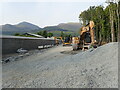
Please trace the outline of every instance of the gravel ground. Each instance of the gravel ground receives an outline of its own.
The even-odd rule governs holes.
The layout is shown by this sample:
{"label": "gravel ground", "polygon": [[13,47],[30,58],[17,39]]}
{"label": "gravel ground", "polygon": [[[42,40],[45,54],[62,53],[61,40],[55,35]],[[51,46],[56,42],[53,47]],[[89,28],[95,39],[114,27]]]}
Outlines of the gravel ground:
{"label": "gravel ground", "polygon": [[2,55],[2,62],[1,60],[2,64],[10,63],[11,62],[20,60],[32,55],[34,55],[38,53],[40,54],[41,53],[45,52],[46,50],[50,50],[48,49],[52,47],[47,47],[45,48],[41,48],[33,50],[29,50],[29,52],[27,49],[27,52],[18,52],[20,53],[17,52],[15,53]]}
{"label": "gravel ground", "polygon": [[109,44],[99,47],[96,49],[90,49],[86,51],[82,52],[79,51],[75,52],[71,51],[73,47],[64,47],[60,46],[52,48],[49,49],[42,53],[37,53],[17,61],[5,64],[4,63],[2,69],[3,75],[2,73],[3,83],[3,88],[117,88],[118,86],[118,43],[109,43]]}

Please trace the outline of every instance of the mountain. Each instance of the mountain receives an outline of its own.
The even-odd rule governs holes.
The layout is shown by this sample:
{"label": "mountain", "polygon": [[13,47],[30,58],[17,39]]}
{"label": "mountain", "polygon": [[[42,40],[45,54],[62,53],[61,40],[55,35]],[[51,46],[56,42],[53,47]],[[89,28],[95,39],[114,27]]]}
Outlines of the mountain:
{"label": "mountain", "polygon": [[68,32],[66,31],[73,32],[78,32],[82,26],[81,27],[80,23],[77,23],[72,22],[68,23],[61,23],[55,26],[48,26],[43,28],[43,30],[50,31],[65,31]]}
{"label": "mountain", "polygon": [[9,24],[1,25],[0,28],[2,28],[2,34],[5,35],[12,35],[16,33],[22,33],[20,34],[28,32],[33,33],[35,33],[41,30],[45,30],[49,32],[55,33],[56,34],[60,34],[61,32],[61,31],[72,34],[72,33],[76,33],[77,35],[79,28],[80,30],[81,26],[79,23],[73,23],[75,22],[69,23],[62,23],[55,26],[47,26],[43,28],[41,28],[38,26],[28,22],[21,22],[21,23],[14,25]]}
{"label": "mountain", "polygon": [[79,30],[82,26],[81,27],[80,23],[77,23],[71,22],[69,23],[62,23],[58,25],[57,26],[62,29],[69,30],[69,31],[78,32]]}
{"label": "mountain", "polygon": [[42,30],[47,30],[45,31],[51,32],[56,36],[60,36],[62,30],[65,34],[70,34],[74,36],[78,35],[77,36],[79,35],[78,31],[79,31],[81,27],[82,26],[78,23],[70,22],[72,23],[62,23],[55,26],[48,26],[43,28]]}
{"label": "mountain", "polygon": [[13,25],[9,24],[1,25],[0,28],[2,28],[2,34],[5,35],[12,35],[16,33],[20,33],[31,32],[33,33],[38,31],[42,29],[36,25],[26,22],[22,22],[16,25]]}
{"label": "mountain", "polygon": [[6,24],[1,26],[3,31],[12,31],[19,30],[21,29],[16,27],[16,26],[10,24]]}
{"label": "mountain", "polygon": [[15,26],[22,29],[22,28],[26,30],[32,30],[39,29],[41,28],[36,25],[26,22],[22,22],[16,25]]}
{"label": "mountain", "polygon": [[44,27],[43,30],[50,31],[62,31],[66,32],[69,31],[64,29],[57,27],[59,26],[46,26],[48,27]]}

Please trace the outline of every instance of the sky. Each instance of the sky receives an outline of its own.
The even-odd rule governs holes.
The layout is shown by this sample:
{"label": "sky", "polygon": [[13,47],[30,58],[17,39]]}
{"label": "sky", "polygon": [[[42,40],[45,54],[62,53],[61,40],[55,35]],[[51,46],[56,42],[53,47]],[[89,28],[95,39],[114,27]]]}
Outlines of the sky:
{"label": "sky", "polygon": [[58,0],[48,1],[47,0],[45,1],[42,0],[38,1],[34,0],[34,2],[30,0],[31,1],[24,1],[24,2],[21,0],[22,1],[16,0],[18,1],[12,0],[14,1],[10,1],[4,0],[6,1],[0,2],[0,20],[0,25],[7,24],[17,24],[24,21],[32,23],[39,26],[40,27],[50,26],[59,24],[60,23],[75,22],[79,22],[79,18],[78,18],[80,13],[85,10],[89,8],[90,6],[103,5],[105,4],[105,0],[98,0],[94,1],[86,0],[80,0],[74,1],[70,0],[65,2],[65,0],[57,1]]}

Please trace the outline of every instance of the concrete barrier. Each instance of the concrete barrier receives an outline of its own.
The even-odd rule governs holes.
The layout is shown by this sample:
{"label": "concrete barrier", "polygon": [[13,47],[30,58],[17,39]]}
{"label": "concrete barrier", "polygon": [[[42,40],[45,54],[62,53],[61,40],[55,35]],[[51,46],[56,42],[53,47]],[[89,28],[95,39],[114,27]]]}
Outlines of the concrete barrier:
{"label": "concrete barrier", "polygon": [[31,50],[39,48],[38,47],[38,46],[53,45],[55,44],[55,40],[53,39],[40,38],[26,37],[12,36],[0,36],[0,39],[2,39],[2,54],[16,53],[17,50],[21,48],[28,50]]}

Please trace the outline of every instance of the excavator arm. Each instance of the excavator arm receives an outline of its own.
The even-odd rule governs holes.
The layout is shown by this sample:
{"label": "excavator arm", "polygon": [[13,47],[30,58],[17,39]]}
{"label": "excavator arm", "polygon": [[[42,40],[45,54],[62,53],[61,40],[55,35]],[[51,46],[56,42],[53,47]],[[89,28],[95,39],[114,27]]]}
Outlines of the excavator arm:
{"label": "excavator arm", "polygon": [[93,27],[94,29],[94,25],[95,26],[93,21],[90,21],[89,28],[90,26],[90,30],[91,40],[91,44],[94,44],[95,42],[94,31]]}
{"label": "excavator arm", "polygon": [[[89,22],[89,24],[87,26],[81,28],[81,30],[80,30],[80,37],[73,37],[73,41],[72,41],[73,43],[72,44],[73,45],[73,50],[77,50],[79,48],[83,49],[84,47],[87,47],[94,44],[95,43],[95,39],[94,39],[95,37],[94,37],[94,29],[93,29],[95,25],[94,25],[94,22],[92,21]],[[78,38],[80,38],[78,39]],[[78,41],[79,40],[79,41]]]}

